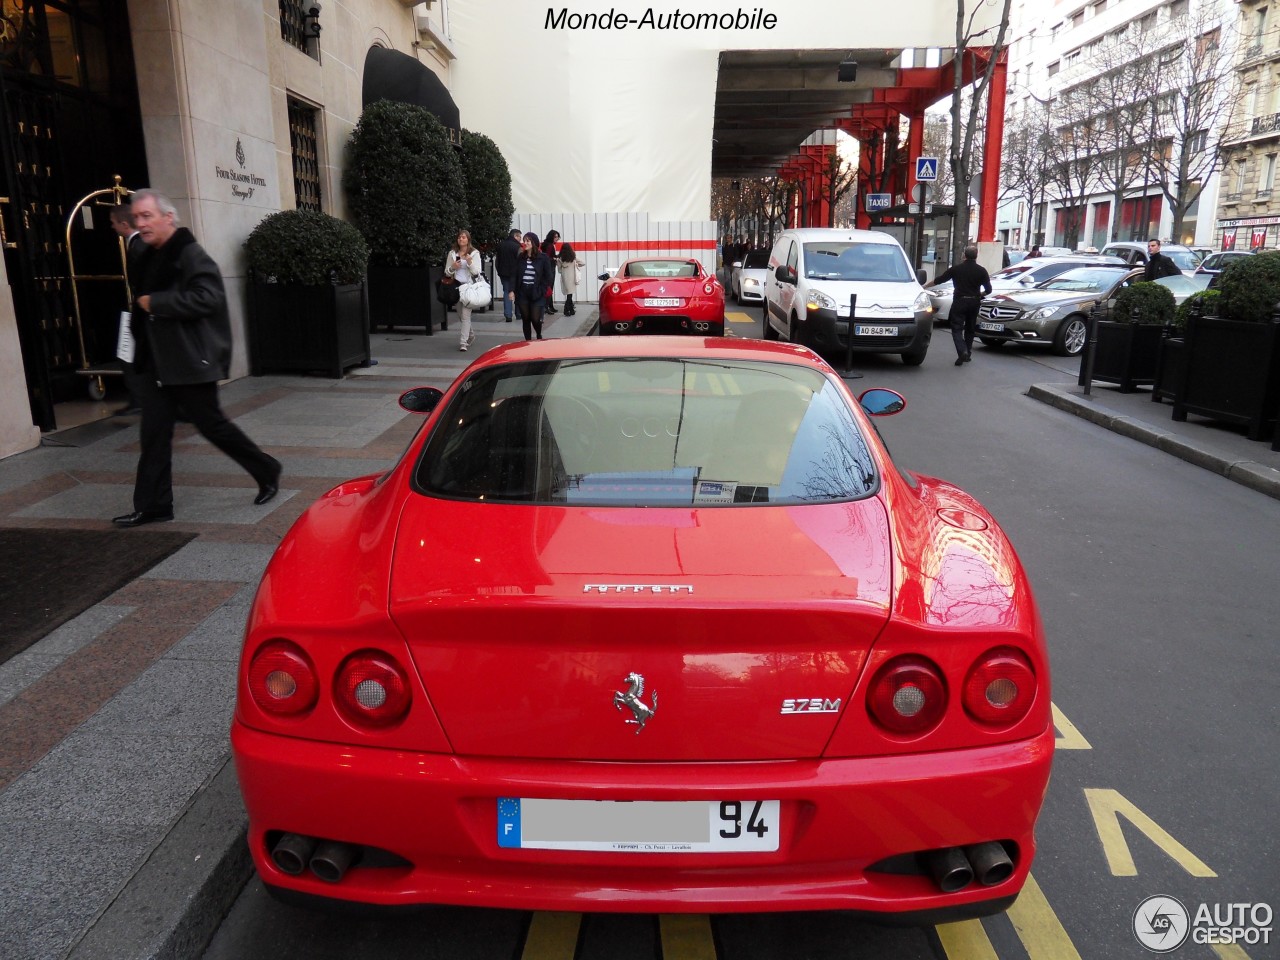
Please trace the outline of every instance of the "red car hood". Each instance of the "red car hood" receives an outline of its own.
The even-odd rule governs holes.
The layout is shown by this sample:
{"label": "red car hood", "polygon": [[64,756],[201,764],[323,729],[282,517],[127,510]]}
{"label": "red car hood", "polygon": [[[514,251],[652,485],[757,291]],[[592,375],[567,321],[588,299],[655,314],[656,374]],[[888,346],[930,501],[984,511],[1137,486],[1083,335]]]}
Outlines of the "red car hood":
{"label": "red car hood", "polygon": [[[849,699],[869,649],[889,616],[892,572],[888,519],[881,500],[794,507],[644,509],[466,504],[413,496],[402,514],[393,559],[390,607],[454,750],[471,755],[612,760],[736,760],[820,756]],[[628,676],[643,676],[643,690]]]}

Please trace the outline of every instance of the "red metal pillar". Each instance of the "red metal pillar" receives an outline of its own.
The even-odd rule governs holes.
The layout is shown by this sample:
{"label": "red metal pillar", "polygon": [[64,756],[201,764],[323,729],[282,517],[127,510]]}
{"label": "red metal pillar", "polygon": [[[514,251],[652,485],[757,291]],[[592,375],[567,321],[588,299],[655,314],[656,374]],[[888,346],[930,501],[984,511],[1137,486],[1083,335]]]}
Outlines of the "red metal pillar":
{"label": "red metal pillar", "polygon": [[994,66],[989,92],[986,135],[983,154],[983,174],[977,240],[982,241],[994,241],[1000,176],[1000,162],[1007,84],[1007,50],[1001,50]]}
{"label": "red metal pillar", "polygon": [[855,228],[860,229],[868,229],[871,225],[871,216],[866,210],[866,194],[871,191],[873,183],[872,152],[869,148],[866,139],[860,136],[859,143],[858,200],[855,209]]}

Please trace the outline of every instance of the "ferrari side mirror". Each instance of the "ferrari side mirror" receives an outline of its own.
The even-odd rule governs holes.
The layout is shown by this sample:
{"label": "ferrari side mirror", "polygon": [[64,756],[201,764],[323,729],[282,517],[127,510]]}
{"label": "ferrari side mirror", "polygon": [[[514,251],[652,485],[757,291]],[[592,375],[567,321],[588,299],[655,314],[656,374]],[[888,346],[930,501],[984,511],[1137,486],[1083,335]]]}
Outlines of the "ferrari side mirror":
{"label": "ferrari side mirror", "polygon": [[906,399],[895,391],[883,388],[873,388],[863,393],[859,398],[859,402],[865,412],[871,416],[886,416],[895,414],[906,408]]}
{"label": "ferrari side mirror", "polygon": [[443,391],[434,387],[418,387],[410,390],[401,395],[399,399],[399,405],[408,412],[425,414],[433,411],[443,396]]}

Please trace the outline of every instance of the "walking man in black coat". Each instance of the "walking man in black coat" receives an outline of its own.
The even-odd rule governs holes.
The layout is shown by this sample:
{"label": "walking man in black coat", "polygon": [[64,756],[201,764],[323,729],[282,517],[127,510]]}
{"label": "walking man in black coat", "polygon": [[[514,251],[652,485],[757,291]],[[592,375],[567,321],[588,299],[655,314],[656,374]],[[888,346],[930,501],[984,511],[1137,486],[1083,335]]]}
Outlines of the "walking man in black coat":
{"label": "walking man in black coat", "polygon": [[1162,277],[1173,276],[1180,274],[1180,270],[1169,257],[1161,252],[1161,242],[1157,239],[1151,239],[1148,243],[1148,258],[1144,268],[1144,281],[1150,282]]}
{"label": "walking man in black coat", "polygon": [[518,265],[517,260],[521,251],[521,232],[517,229],[513,228],[507,237],[499,243],[495,259],[495,270],[502,284],[502,296],[504,308],[504,318],[506,322],[512,322],[514,313],[518,309],[513,298],[509,297],[508,293],[514,292],[517,284]]}
{"label": "walking man in black coat", "polygon": [[923,286],[927,288],[948,280],[953,282],[953,299],[949,314],[950,326],[957,355],[956,366],[971,361],[972,344],[975,337],[978,312],[983,297],[992,291],[988,270],[977,263],[978,249],[974,244],[965,248],[962,262],[948,269],[932,281]]}
{"label": "walking man in black coat", "polygon": [[244,468],[259,484],[254,504],[265,504],[277,495],[282,464],[259,448],[225,416],[218,402],[217,382],[228,377],[231,354],[231,334],[224,283],[219,268],[186,228],[176,226],[176,209],[166,197],[152,190],[136,191],[131,206],[134,222],[148,248],[138,260],[132,291],[134,302],[132,327],[136,343],[134,363],[142,390],[141,452],[135,482],[132,513],[112,518],[117,526],[128,527],[173,520],[172,443],[178,409],[206,439]]}

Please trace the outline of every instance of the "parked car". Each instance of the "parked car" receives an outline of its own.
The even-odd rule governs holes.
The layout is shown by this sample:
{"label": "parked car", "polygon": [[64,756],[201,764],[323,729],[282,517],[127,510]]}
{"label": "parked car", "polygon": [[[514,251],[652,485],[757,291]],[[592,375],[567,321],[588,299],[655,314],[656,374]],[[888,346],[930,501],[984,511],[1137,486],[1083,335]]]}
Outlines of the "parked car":
{"label": "parked car", "polygon": [[[1124,261],[1114,257],[1070,255],[1024,259],[991,275],[992,293],[1033,287],[1039,283],[1081,266],[1096,265],[1124,266]],[[935,311],[935,322],[947,322],[954,295],[953,285],[949,280],[928,289]]]}
{"label": "parked car", "polygon": [[1254,255],[1252,251],[1244,250],[1230,250],[1211,253],[1200,263],[1195,272],[1199,274],[1216,275],[1221,273],[1228,263]]}
{"label": "parked car", "polygon": [[[1136,266],[1144,266],[1148,260],[1147,241],[1120,241],[1107,244],[1102,250],[1102,254],[1120,257],[1127,263]],[[1188,247],[1179,244],[1162,243],[1160,252],[1168,256],[1185,275],[1193,274],[1200,263],[1200,257]]]}
{"label": "parked car", "polygon": [[402,906],[429,903],[508,909],[625,912],[852,910],[930,924],[1005,910],[1027,880],[1054,749],[1049,660],[1033,593],[1014,549],[991,514],[956,486],[894,465],[869,418],[904,408],[902,395],[878,388],[858,396],[808,349],[756,340],[591,337],[511,343],[479,356],[446,391],[417,387],[400,401],[427,419],[391,469],[343,483],[313,503],[283,538],[260,582],[243,641],[231,738],[254,864],[267,889],[288,899]]}
{"label": "parked car", "polygon": [[1071,256],[1076,255],[1077,251],[1065,246],[1040,246],[1040,257],[1061,256]]}
{"label": "parked car", "polygon": [[723,336],[725,325],[725,289],[714,274],[706,271],[698,260],[690,258],[665,257],[648,257],[627,260],[612,274],[604,272],[597,278],[604,282],[599,293],[598,330],[601,336],[625,334],[655,334],[709,336]]}
{"label": "parked car", "polygon": [[1010,265],[1015,265],[1028,257],[1028,251],[1024,249],[1006,247],[1005,252],[1008,257]]}
{"label": "parked car", "polygon": [[[899,353],[906,365],[918,365],[924,361],[932,334],[932,304],[904,251],[893,236],[870,230],[811,228],[785,231],[776,241],[770,255],[765,296],[764,336],[767,340],[782,337],[820,351],[843,352],[851,345],[854,352]],[[850,323],[850,301],[857,296],[857,313]]]}
{"label": "parked car", "polygon": [[735,302],[740,303],[764,301],[764,291],[769,259],[769,251],[764,249],[748,251],[741,261],[735,262],[732,267],[731,278],[731,291]]}
{"label": "parked car", "polygon": [[[1143,279],[1143,271],[1119,265],[1096,265],[1067,271],[1030,289],[996,294],[984,299],[979,309],[978,337],[985,346],[996,348],[1012,341],[1050,344],[1056,354],[1066,356],[1077,356],[1084,347],[1087,336],[1087,318],[1094,307],[1114,297],[1122,289]],[[1154,281],[1172,290],[1176,304],[1180,303],[1193,293],[1205,288],[1208,279],[1190,278],[1179,274]]]}

